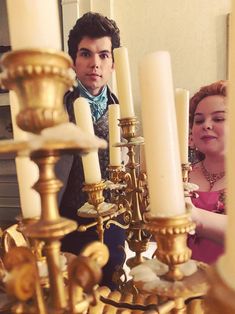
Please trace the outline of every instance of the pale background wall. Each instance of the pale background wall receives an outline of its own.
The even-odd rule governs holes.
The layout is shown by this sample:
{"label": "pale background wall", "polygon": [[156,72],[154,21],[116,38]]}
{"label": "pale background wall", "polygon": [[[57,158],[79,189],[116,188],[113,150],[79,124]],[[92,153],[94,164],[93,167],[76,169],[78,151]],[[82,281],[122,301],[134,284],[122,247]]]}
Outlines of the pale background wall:
{"label": "pale background wall", "polygon": [[[168,50],[171,54],[173,78],[175,87],[179,87],[188,89],[191,95],[201,86],[227,77],[227,28],[228,14],[230,11],[230,0],[225,0],[221,1],[215,0],[79,0],[63,0],[64,4],[69,3],[68,6],[64,5],[64,12],[66,15],[66,7],[73,5],[78,17],[88,10],[90,10],[102,13],[114,19],[117,23],[121,31],[122,44],[128,48],[130,62],[134,100],[137,115],[140,117],[140,106],[141,102],[140,98],[139,89],[138,66],[140,61],[146,53],[153,52],[159,50]],[[66,23],[73,25],[76,19],[73,14],[73,19],[64,20],[64,38],[67,38],[66,30],[67,32]],[[80,7],[76,12],[77,6]],[[115,90],[115,83],[113,87]]]}
{"label": "pale background wall", "polygon": [[134,100],[138,113],[140,104],[138,69],[139,60],[147,53],[159,50],[168,50],[171,55],[173,76],[175,87],[180,87],[188,89],[192,95],[199,87],[217,80],[226,78],[227,74],[227,16],[230,10],[230,0],[161,0],[113,0],[113,7],[114,17],[121,29],[122,40],[122,44],[128,48],[131,68]]}

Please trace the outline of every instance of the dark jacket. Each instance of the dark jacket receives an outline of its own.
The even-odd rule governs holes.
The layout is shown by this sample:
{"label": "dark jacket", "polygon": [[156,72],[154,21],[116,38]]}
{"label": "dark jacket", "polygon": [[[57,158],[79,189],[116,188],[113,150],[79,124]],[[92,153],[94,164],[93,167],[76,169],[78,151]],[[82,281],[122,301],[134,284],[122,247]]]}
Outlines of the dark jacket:
{"label": "dark jacket", "polygon": [[[65,185],[60,204],[60,214],[65,217],[75,220],[80,224],[90,223],[91,219],[85,219],[77,216],[77,209],[81,207],[87,200],[87,195],[82,190],[84,179],[84,175],[81,158],[79,154],[74,154],[72,162],[70,158],[69,164],[70,170],[71,171],[63,169],[63,173],[69,172],[68,178],[61,178],[60,164],[56,169],[59,178],[65,181]],[[104,242],[109,247],[110,257],[108,264],[103,269],[103,283],[111,288],[115,288],[111,282],[112,280],[112,275],[117,265],[121,264],[124,258],[124,252],[117,247],[124,246],[125,234],[123,230],[116,226],[112,226],[111,228],[106,230],[104,236]],[[85,245],[93,241],[98,240],[96,229],[92,228],[84,233],[78,232],[74,232],[66,236],[62,241],[62,250],[76,254],[78,254]],[[108,141],[108,109],[98,121],[94,123],[94,129],[95,133],[98,137],[103,138]],[[73,103],[79,96],[79,92],[78,89],[66,95],[66,107],[70,121],[75,123],[75,118],[73,108]],[[109,150],[99,150],[99,156],[102,179],[108,179],[107,167],[109,163]],[[116,97],[108,88],[107,92],[108,100],[108,105],[110,104],[119,103]],[[64,168],[66,168],[66,162],[64,162]]]}

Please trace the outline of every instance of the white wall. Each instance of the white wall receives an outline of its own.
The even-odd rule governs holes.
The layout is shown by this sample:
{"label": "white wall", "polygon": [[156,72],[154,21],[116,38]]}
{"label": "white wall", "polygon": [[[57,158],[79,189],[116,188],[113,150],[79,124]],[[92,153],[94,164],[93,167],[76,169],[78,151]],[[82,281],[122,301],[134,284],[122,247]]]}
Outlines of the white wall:
{"label": "white wall", "polygon": [[191,95],[201,86],[217,80],[226,78],[227,67],[226,63],[227,57],[227,15],[230,10],[230,0],[225,0],[221,1],[215,0],[113,0],[113,17],[116,21],[121,31],[122,44],[128,48],[131,68],[134,99],[137,115],[140,109],[140,104],[138,72],[138,64],[142,57],[147,53],[159,50],[167,50],[171,53],[173,75],[175,87],[182,87],[190,90]]}

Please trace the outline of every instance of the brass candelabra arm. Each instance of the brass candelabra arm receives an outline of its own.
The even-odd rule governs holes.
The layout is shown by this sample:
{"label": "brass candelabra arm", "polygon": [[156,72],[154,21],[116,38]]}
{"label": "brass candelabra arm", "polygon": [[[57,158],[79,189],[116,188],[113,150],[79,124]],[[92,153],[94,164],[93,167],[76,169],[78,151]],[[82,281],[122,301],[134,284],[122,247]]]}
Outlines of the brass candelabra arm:
{"label": "brass candelabra arm", "polygon": [[[8,275],[5,280],[6,284],[6,291],[8,295],[13,296],[19,302],[14,302],[12,309],[12,313],[29,313],[36,310],[36,313],[44,314],[48,313],[47,311],[42,289],[38,270],[35,257],[29,248],[23,247],[15,247],[10,250],[4,257],[3,262]],[[28,301],[33,300],[33,303]]]}
{"label": "brass candelabra arm", "polygon": [[[88,215],[80,215],[83,217],[96,219],[95,221],[85,225],[79,225],[77,229],[77,231],[81,232],[85,232],[89,229],[93,227],[98,225],[99,222],[98,219],[102,218],[102,222],[104,226],[105,230],[109,228],[111,224],[114,224],[118,226],[123,229],[127,229],[131,220],[131,215],[132,215],[129,207],[127,206],[123,206],[122,204],[118,205],[119,206],[113,204],[113,209],[114,209],[110,214],[110,210],[105,213],[100,214],[100,216],[97,212],[95,215],[86,214]],[[118,218],[119,216],[124,222],[124,224],[119,223],[117,220],[113,220]]]}
{"label": "brass candelabra arm", "polygon": [[[7,294],[15,298],[11,305],[11,312],[16,314],[33,313],[47,314],[53,311],[47,299],[44,298],[38,269],[35,257],[29,248],[21,247],[15,247],[4,256],[3,264],[8,274],[4,278]],[[109,255],[107,247],[99,242],[93,242],[83,249],[82,253],[77,257],[73,256],[68,265],[68,276],[67,280],[68,292],[68,302],[63,311],[57,313],[62,313],[81,314],[88,310],[90,304],[95,304],[97,298],[94,293],[94,289],[101,279],[102,273],[101,269],[108,261]]]}
{"label": "brass candelabra arm", "polygon": [[183,182],[187,183],[189,178],[189,172],[192,171],[192,167],[190,163],[183,163],[185,164],[181,164],[182,174],[182,176]]}

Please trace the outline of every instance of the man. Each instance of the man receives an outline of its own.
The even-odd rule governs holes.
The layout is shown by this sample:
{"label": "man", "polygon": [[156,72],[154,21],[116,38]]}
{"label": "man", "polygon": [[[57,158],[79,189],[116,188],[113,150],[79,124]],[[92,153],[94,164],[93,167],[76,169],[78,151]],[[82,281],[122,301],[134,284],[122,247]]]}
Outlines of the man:
{"label": "man", "polygon": [[[108,140],[108,105],[114,103],[118,103],[116,96],[112,94],[107,84],[110,78],[114,68],[113,53],[113,49],[120,46],[120,39],[119,30],[115,22],[97,13],[93,13],[89,12],[81,17],[70,32],[68,41],[69,53],[73,60],[74,66],[78,81],[77,87],[66,95],[66,107],[70,117],[70,121],[75,122],[73,107],[74,101],[80,96],[85,97],[89,102],[91,109],[94,126],[94,131],[97,136]],[[87,195],[82,190],[84,180],[84,176],[81,158],[79,155],[74,155],[71,169],[67,181],[60,204],[61,215],[68,218],[76,220],[80,224],[85,224],[92,221],[81,218],[77,216],[77,209],[81,207],[87,200]],[[103,270],[103,283],[111,288],[115,287],[112,283],[112,275],[116,266],[123,262],[124,255],[119,246],[124,246],[124,231],[114,225],[104,233],[104,242],[108,246],[110,254],[110,260]],[[62,250],[76,254],[80,252],[84,245],[99,239],[95,229],[93,228],[84,233],[74,232],[65,237],[62,241]],[[108,177],[107,168],[109,162],[108,157],[108,150],[99,151],[100,166],[103,180]],[[61,177],[60,170],[57,166],[58,177]]]}

